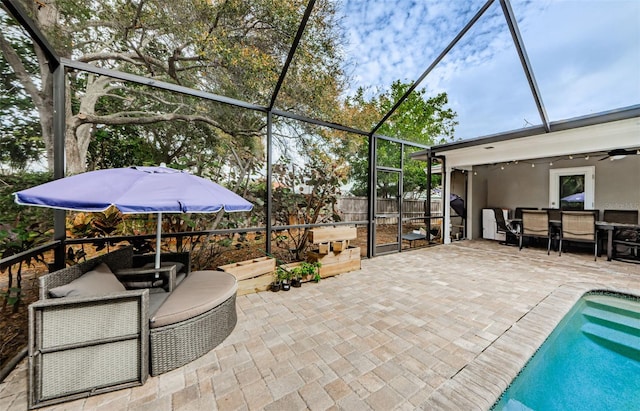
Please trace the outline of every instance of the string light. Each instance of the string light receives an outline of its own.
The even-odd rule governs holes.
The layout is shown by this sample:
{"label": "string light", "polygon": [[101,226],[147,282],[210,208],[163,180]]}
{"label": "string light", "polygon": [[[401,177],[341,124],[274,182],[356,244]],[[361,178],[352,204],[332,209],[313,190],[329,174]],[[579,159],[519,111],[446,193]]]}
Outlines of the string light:
{"label": "string light", "polygon": [[532,163],[531,167],[534,168],[535,168],[535,163]]}
{"label": "string light", "polygon": [[501,170],[505,170],[503,169],[505,168],[503,164],[501,167]]}
{"label": "string light", "polygon": [[553,166],[553,161],[552,161],[548,164],[551,166]]}
{"label": "string light", "polygon": [[569,155],[569,159],[572,160],[573,158],[573,156],[571,155]]}
{"label": "string light", "polygon": [[585,158],[585,160],[589,160],[590,156],[588,155],[586,155]]}

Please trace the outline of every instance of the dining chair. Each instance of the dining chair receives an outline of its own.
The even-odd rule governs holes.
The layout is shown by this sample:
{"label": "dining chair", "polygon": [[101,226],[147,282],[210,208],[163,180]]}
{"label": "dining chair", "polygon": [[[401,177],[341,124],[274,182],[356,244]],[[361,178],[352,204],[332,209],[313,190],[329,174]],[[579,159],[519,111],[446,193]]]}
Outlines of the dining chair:
{"label": "dining chair", "polygon": [[[640,237],[640,230],[632,228],[619,228],[614,230],[613,237],[614,243],[610,255],[614,256],[617,254],[621,255],[628,254],[633,254],[637,255],[640,244],[635,245]],[[610,223],[633,224],[638,224],[639,211],[629,209],[625,210],[609,209],[605,209],[603,215],[603,221]],[[604,248],[604,241],[601,241],[600,249]]]}
{"label": "dining chair", "polygon": [[519,246],[520,250],[522,249],[524,237],[528,237],[547,238],[548,243],[547,248],[547,254],[550,254],[551,238],[549,224],[549,216],[546,210],[522,210],[522,222]]}
{"label": "dining chair", "polygon": [[594,211],[589,210],[584,211],[561,211],[561,218],[560,240],[559,249],[559,255],[562,254],[563,241],[594,243],[594,260],[597,260],[598,245],[597,236],[597,232],[595,223],[596,219]]}
{"label": "dining chair", "polygon": [[603,215],[603,221],[608,222],[614,223],[633,224],[638,224],[638,217],[639,213],[638,210],[623,210],[609,209],[605,209]]}
{"label": "dining chair", "polygon": [[503,213],[503,209],[499,208],[493,208],[496,224],[496,233],[503,234],[505,235],[505,240],[504,244],[509,246],[509,240],[514,238],[514,245],[518,245],[519,241],[520,234],[517,228],[513,227],[510,223],[506,221]]}
{"label": "dining chair", "polygon": [[520,220],[522,219],[522,211],[525,210],[538,210],[538,208],[534,207],[517,207],[515,208],[514,217],[515,219]]}
{"label": "dining chair", "polygon": [[547,211],[549,216],[549,220],[552,220],[557,221],[561,220],[561,210],[557,208],[542,208],[542,210],[546,210]]}

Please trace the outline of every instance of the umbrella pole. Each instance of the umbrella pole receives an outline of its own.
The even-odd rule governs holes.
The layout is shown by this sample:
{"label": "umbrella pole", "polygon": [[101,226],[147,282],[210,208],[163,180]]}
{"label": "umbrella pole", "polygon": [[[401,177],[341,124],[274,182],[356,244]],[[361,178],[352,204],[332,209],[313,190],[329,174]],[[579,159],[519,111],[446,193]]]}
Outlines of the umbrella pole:
{"label": "umbrella pole", "polygon": [[162,224],[161,222],[162,218],[162,214],[160,211],[157,215],[156,248],[155,265],[155,269],[159,269],[160,267],[161,244],[161,234]]}

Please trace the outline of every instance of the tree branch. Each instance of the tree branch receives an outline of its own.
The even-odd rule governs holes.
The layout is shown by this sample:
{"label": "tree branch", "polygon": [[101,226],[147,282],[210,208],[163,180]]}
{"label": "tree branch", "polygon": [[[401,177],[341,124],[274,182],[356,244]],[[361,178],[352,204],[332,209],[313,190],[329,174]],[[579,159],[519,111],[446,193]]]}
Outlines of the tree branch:
{"label": "tree branch", "polygon": [[43,101],[38,89],[32,80],[30,75],[13,47],[7,41],[2,32],[0,32],[0,48],[6,60],[13,70],[16,76],[25,89],[26,91],[33,100],[36,107],[40,107],[43,105]]}
{"label": "tree branch", "polygon": [[[72,128],[76,129],[83,124],[123,125],[131,124],[136,125],[152,124],[154,123],[174,121],[201,122],[209,125],[231,135],[232,133],[216,121],[208,117],[199,115],[190,115],[174,113],[155,114],[155,113],[129,111],[122,113],[116,113],[108,115],[99,115],[84,113],[80,113],[74,117]],[[233,134],[238,135],[251,136],[255,137],[260,136],[260,132],[255,130],[234,130]]]}

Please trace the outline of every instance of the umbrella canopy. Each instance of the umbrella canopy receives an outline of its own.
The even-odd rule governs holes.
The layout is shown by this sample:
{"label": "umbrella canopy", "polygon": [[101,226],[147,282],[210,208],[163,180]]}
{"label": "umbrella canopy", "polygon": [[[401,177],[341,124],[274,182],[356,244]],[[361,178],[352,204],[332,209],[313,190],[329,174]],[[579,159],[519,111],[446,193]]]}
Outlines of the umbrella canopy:
{"label": "umbrella canopy", "polygon": [[167,213],[214,213],[223,209],[228,212],[241,211],[251,211],[253,204],[229,190],[209,180],[181,171],[165,167],[131,167],[93,171],[53,181],[15,193],[15,200],[18,204],[40,206],[77,211],[96,212],[103,211],[113,205],[125,214],[162,212]]}
{"label": "umbrella canopy", "polygon": [[250,211],[253,205],[237,194],[213,182],[186,172],[161,166],[162,167],[135,167],[98,170],[60,179],[14,193],[16,203],[23,205],[40,206],[75,211],[98,212],[114,206],[123,214],[148,213],[158,213],[158,222],[156,256],[156,269],[160,266],[160,251],[161,213],[214,213],[224,209],[228,212]]}
{"label": "umbrella canopy", "polygon": [[585,193],[583,192],[578,192],[580,193],[575,193],[561,198],[561,201],[570,202],[584,202],[585,198]]}

